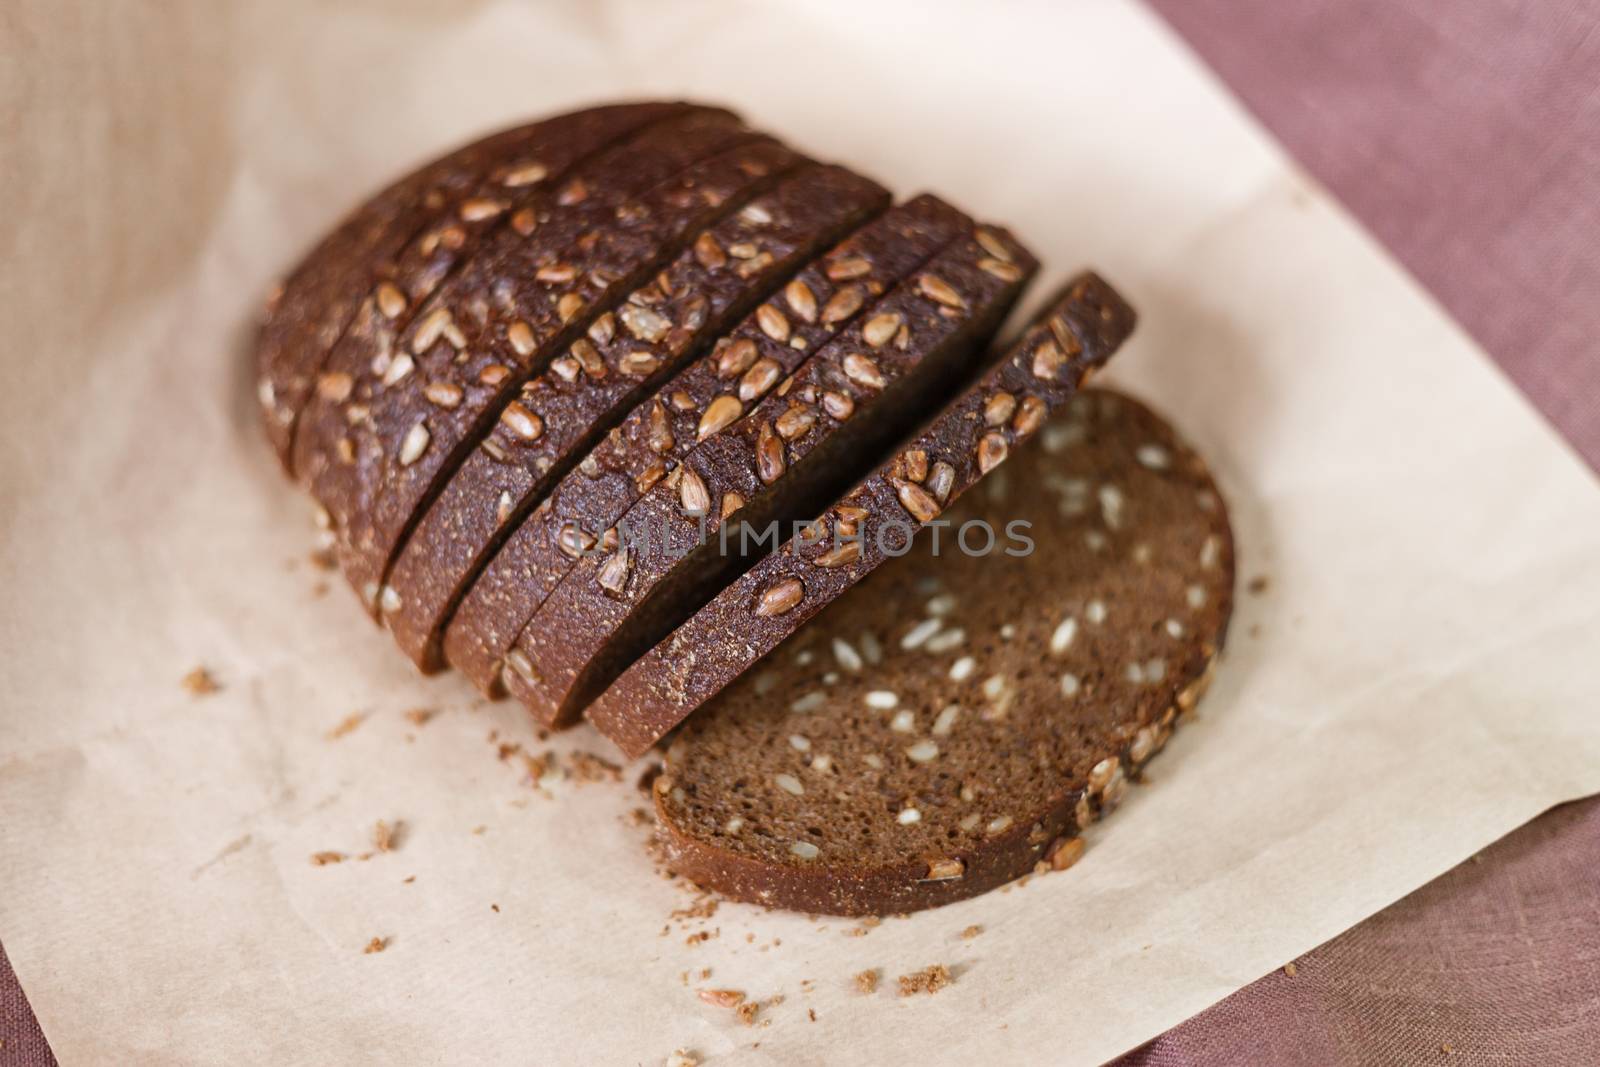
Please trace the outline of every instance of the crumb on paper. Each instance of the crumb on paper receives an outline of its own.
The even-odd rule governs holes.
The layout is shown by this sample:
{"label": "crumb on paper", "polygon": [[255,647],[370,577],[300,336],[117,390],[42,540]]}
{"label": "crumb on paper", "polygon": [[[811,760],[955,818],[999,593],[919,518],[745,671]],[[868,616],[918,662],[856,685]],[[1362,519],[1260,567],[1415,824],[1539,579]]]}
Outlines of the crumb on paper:
{"label": "crumb on paper", "polygon": [[610,781],[615,782],[620,781],[622,776],[622,767],[618,764],[591,753],[576,751],[569,754],[568,759],[569,773],[574,780],[581,783]]}
{"label": "crumb on paper", "polygon": [[845,931],[845,935],[851,937],[859,937],[866,936],[874,928],[882,924],[882,918],[878,916],[867,916],[861,920],[860,925]]}
{"label": "crumb on paper", "polygon": [[699,970],[698,977],[701,980],[706,980],[710,978],[712,974],[712,968],[708,967],[704,967]]}
{"label": "crumb on paper", "polygon": [[684,1049],[677,1049],[666,1059],[666,1067],[700,1067],[700,1061],[694,1053]]}
{"label": "crumb on paper", "polygon": [[480,836],[486,833],[487,829],[488,829],[486,825],[480,825],[476,826],[471,830],[471,834],[475,836]]}
{"label": "crumb on paper", "polygon": [[419,727],[425,725],[436,713],[434,709],[416,708],[404,712],[404,717],[412,724]]}
{"label": "crumb on paper", "polygon": [[698,998],[706,1003],[716,1007],[727,1008],[736,1008],[745,1001],[746,996],[743,991],[731,989],[704,989],[697,991]]}
{"label": "crumb on paper", "polygon": [[343,853],[329,850],[314,852],[309,859],[313,865],[318,867],[342,862],[346,858]]}
{"label": "crumb on paper", "polygon": [[1266,575],[1258,575],[1249,580],[1247,585],[1247,589],[1251,594],[1260,595],[1266,592],[1270,587],[1270,578]]}
{"label": "crumb on paper", "polygon": [[880,971],[876,969],[868,969],[857,973],[854,977],[854,983],[857,991],[863,994],[870,994],[876,991],[880,977]]}
{"label": "crumb on paper", "polygon": [[397,845],[402,823],[397,821],[392,825],[383,820],[378,820],[374,826],[372,838],[378,852],[391,852]]}
{"label": "crumb on paper", "polygon": [[1284,965],[1283,970],[1286,976],[1293,979],[1297,974],[1297,965],[1292,961]]}
{"label": "crumb on paper", "polygon": [[389,943],[389,939],[385,937],[373,937],[368,943],[363,950],[364,954],[373,954],[383,952],[387,947]]}
{"label": "crumb on paper", "polygon": [[815,1010],[808,1008],[808,1013],[809,1021],[815,1023],[817,1020],[817,1016]]}
{"label": "crumb on paper", "polygon": [[899,995],[903,997],[924,993],[932,994],[953,983],[953,979],[947,967],[941,964],[935,964],[916,972],[898,977]]}
{"label": "crumb on paper", "polygon": [[357,712],[349,715],[326,734],[328,740],[336,740],[345,736],[360,726],[367,716],[365,712]]}
{"label": "crumb on paper", "polygon": [[496,913],[499,913],[501,909],[497,903],[491,903],[491,910]]}
{"label": "crumb on paper", "polygon": [[201,697],[213,694],[221,690],[221,686],[210,672],[204,666],[197,666],[183,676],[181,683],[183,687],[191,696]]}
{"label": "crumb on paper", "polygon": [[416,881],[416,877],[414,874],[408,876],[402,880],[402,884],[406,884],[408,885],[413,883]]}
{"label": "crumb on paper", "polygon": [[737,1017],[747,1026],[754,1025],[758,1014],[762,1006],[759,1002],[751,1000],[740,1004],[735,1010]]}
{"label": "crumb on paper", "polygon": [[983,927],[978,924],[973,924],[965,928],[960,935],[963,940],[971,940],[980,935],[983,931]]}

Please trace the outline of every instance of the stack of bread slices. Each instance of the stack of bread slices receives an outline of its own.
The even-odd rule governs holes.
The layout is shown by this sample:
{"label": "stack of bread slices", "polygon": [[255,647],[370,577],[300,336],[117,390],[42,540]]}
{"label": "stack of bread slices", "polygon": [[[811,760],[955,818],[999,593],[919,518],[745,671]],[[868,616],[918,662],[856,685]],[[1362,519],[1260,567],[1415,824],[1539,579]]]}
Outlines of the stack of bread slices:
{"label": "stack of bread slices", "polygon": [[1133,309],[1096,274],[1073,277],[1006,344],[993,341],[1038,264],[1013,235],[926,193],[903,202],[843,166],[811,160],[720,109],[678,102],[594,107],[499,133],[444,156],[377,194],[320,243],[273,294],[258,340],[259,397],[270,440],[287,471],[313,494],[336,559],[364,604],[423,672],[454,665],[489,697],[514,696],[550,728],[587,718],[630,757],[665,743],[665,767],[653,785],[661,840],[675,869],[734,898],[829,914],[909,911],[969,896],[1041,867],[1065,868],[1082,852],[1081,831],[1113,806],[1207,685],[1232,609],[1233,551],[1224,505],[1203,463],[1160,418],[1126,396],[1081,387],[1133,331]]}

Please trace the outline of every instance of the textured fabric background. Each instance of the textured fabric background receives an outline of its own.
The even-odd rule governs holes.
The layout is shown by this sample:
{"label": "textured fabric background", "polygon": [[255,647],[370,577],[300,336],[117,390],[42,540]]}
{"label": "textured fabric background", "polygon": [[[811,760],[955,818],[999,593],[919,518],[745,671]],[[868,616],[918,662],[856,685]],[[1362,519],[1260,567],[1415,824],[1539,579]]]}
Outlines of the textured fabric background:
{"label": "textured fabric background", "polygon": [[[1332,190],[1455,316],[1592,464],[1600,468],[1600,77],[1600,6],[1580,0],[1475,0],[1444,4],[1423,0],[1150,0],[1315,177]],[[1294,976],[1277,971],[1124,1059],[1141,1067],[1211,1064],[1593,1064],[1600,1040],[1600,799],[1555,810],[1404,900],[1296,962]],[[55,1063],[0,949],[0,1066],[39,1067]]]}

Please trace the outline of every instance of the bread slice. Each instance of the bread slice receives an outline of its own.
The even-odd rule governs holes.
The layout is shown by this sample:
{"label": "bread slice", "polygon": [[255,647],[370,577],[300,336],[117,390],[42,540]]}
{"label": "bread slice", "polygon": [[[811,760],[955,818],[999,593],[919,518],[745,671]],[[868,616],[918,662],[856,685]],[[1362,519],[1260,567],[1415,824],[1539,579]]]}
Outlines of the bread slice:
{"label": "bread slice", "polygon": [[800,267],[888,205],[889,193],[878,185],[841,167],[815,165],[798,168],[771,190],[699,233],[675,260],[602,319],[601,342],[585,338],[524,385],[489,434],[467,458],[417,524],[384,582],[402,606],[383,617],[402,649],[426,672],[442,666],[439,644],[445,622],[485,560],[557,482],[646,395],[777,288]]}
{"label": "bread slice", "polygon": [[[776,546],[775,526],[813,516],[852,480],[864,460],[892,444],[971,370],[975,355],[991,338],[1036,265],[1028,253],[998,229],[985,228],[966,235],[889,293],[738,423],[700,443],[682,463],[627,512],[617,542],[578,562],[525,627],[508,659],[507,688],[549,725],[568,724],[615,676],[713,596],[762,551]],[[735,537],[724,547],[721,532],[731,518],[770,538]]]}
{"label": "bread slice", "polygon": [[[752,194],[801,161],[799,156],[721,115],[691,113],[647,129],[639,137],[593,159],[550,194],[543,206],[505,229],[441,289],[400,336],[368,350],[342,344],[333,356],[357,383],[343,410],[313,404],[302,418],[296,445],[297,469],[311,476],[312,491],[333,517],[336,556],[350,581],[375,605],[377,586],[416,503],[457,467],[504,399],[608,308],[658,267],[663,223],[696,224],[733,193]],[[404,498],[381,510],[397,484]],[[330,443],[344,450],[335,460],[324,455]]]}
{"label": "bread slice", "polygon": [[[524,520],[475,581],[446,631],[445,652],[450,664],[465,673],[487,696],[503,696],[500,676],[504,657],[528,619],[577,559],[646,492],[701,441],[729,424],[856,319],[864,308],[971,226],[971,219],[934,196],[924,194],[881,215],[799,272],[774,296],[718,340],[716,347],[663,384],[558,484],[544,503]],[[720,264],[725,250],[697,244],[695,254]]]}
{"label": "bread slice", "polygon": [[[939,552],[921,535],[908,555],[875,572],[689,720],[671,743],[653,791],[667,866],[701,885],[740,900],[810,912],[841,914],[902,913],[970,897],[1031,871],[1066,868],[1082,854],[1081,830],[1113,808],[1207,686],[1232,608],[1233,552],[1225,510],[1201,461],[1158,416],[1125,396],[1089,390],[945,516],[953,523]],[[997,534],[992,555],[965,554],[954,543],[957,529],[983,522]]]}
{"label": "bread slice", "polygon": [[592,722],[631,757],[641,753],[872,570],[904,550],[905,539],[924,523],[942,523],[941,512],[1075,397],[1080,383],[1114,354],[1134,328],[1135,313],[1108,284],[1090,272],[1068,282],[1010,348],[891,457],[851,489],[800,536],[760,562],[629,667],[587,710]]}
{"label": "bread slice", "polygon": [[290,465],[295,421],[310,396],[331,349],[359,315],[402,318],[441,276],[471,252],[480,234],[498,225],[498,216],[516,212],[541,182],[558,182],[569,169],[645,125],[687,110],[684,104],[642,103],[591,108],[502,131],[450,152],[396,182],[363,205],[312,250],[281,285],[270,302],[257,338],[258,393],[270,443],[286,468]]}

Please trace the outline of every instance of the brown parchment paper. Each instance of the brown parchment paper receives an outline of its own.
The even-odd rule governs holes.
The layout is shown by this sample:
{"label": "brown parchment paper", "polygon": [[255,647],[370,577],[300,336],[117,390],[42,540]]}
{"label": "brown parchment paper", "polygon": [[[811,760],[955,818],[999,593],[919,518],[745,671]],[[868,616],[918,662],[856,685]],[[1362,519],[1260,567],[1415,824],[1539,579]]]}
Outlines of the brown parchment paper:
{"label": "brown parchment paper", "polygon": [[[1137,1044],[1396,899],[1553,803],[1600,790],[1600,493],[1592,479],[1454,326],[1249,121],[1147,12],[1126,2],[967,6],[930,3],[71,3],[25,0],[0,7],[0,319],[4,324],[0,497],[0,937],[62,1063],[657,1063],[680,1046],[713,1063],[1093,1063]],[[309,506],[282,482],[258,434],[244,349],[248,325],[271,280],[354,201],[403,167],[489,127],[592,99],[680,93],[727,102],[810,149],[856,164],[906,194],[929,187],[1020,229],[1056,278],[1093,263],[1139,304],[1143,325],[1112,377],[1169,411],[1214,463],[1232,504],[1245,579],[1267,577],[1264,593],[1241,592],[1231,649],[1199,721],[1181,734],[1071,872],[849,936],[857,924],[724,905],[711,918],[668,920],[690,894],[650,873],[632,787],[551,779],[537,792],[491,742],[605,752],[588,729],[540,743],[512,706],[483,706],[458,678],[417,679],[341,587],[309,563]],[[948,963],[957,983],[932,997],[859,996],[851,975],[879,967],[886,977]],[[754,1029],[695,997],[696,988],[737,988],[766,1003]],[[395,851],[317,868],[314,851],[364,852],[377,819],[403,824]],[[178,683],[200,664],[223,689],[195,698]]]}

